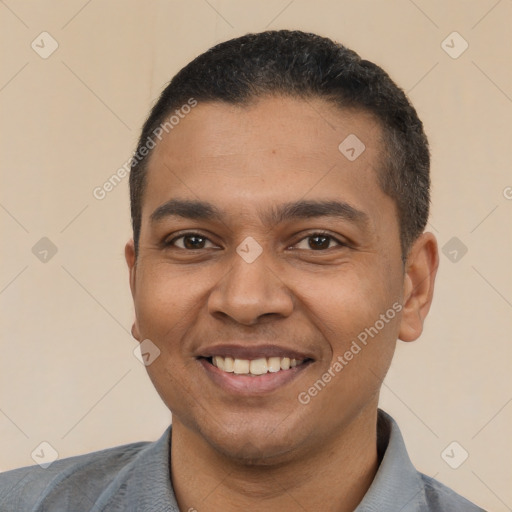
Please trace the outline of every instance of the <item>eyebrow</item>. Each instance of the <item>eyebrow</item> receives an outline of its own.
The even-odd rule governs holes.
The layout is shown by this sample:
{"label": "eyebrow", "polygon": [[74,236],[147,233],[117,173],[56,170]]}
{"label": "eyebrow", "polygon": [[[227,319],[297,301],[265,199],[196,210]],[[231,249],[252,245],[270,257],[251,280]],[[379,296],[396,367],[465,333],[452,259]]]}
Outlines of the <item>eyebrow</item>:
{"label": "eyebrow", "polygon": [[[359,225],[363,228],[367,227],[370,218],[366,213],[343,201],[333,200],[326,201],[316,200],[299,200],[299,201],[272,206],[269,211],[262,215],[262,219],[269,225],[275,225],[289,220],[322,217],[332,217],[346,220]],[[156,223],[168,217],[178,217],[197,220],[211,220],[223,222],[228,215],[214,205],[206,201],[192,200],[171,199],[155,209],[150,217],[151,223]]]}

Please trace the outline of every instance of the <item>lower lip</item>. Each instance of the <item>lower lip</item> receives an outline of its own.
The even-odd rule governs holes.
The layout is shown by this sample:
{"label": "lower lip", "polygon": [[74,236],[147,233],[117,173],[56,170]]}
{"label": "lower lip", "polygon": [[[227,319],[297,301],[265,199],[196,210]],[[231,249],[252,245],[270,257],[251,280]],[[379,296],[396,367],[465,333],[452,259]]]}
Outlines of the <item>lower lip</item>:
{"label": "lower lip", "polygon": [[293,380],[309,366],[312,361],[308,361],[290,369],[276,372],[269,372],[263,375],[255,376],[240,375],[220,370],[203,357],[198,360],[214,383],[218,385],[226,391],[234,393],[250,395],[257,394],[268,393],[280,388]]}

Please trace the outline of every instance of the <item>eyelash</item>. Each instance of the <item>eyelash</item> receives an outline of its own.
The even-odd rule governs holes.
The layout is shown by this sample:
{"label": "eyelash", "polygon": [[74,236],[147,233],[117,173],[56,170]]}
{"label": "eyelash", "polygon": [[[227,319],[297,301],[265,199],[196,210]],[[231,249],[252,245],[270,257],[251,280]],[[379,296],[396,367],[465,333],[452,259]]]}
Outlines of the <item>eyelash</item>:
{"label": "eyelash", "polygon": [[[196,236],[212,243],[210,239],[200,233],[196,232],[187,232],[179,235],[168,241],[163,242],[164,247],[174,247],[186,251],[191,251],[195,249],[189,249],[178,247],[174,245],[177,240],[188,237]],[[342,247],[346,247],[349,245],[341,241],[329,233],[324,231],[315,231],[303,237],[293,245],[296,245],[304,240],[318,236],[323,236],[327,238],[331,241],[336,242],[337,246]],[[312,249],[305,249],[315,252],[323,252],[333,248],[329,247],[326,249],[319,249],[316,251]],[[201,248],[197,250],[203,250]],[[305,250],[304,248],[299,250]]]}

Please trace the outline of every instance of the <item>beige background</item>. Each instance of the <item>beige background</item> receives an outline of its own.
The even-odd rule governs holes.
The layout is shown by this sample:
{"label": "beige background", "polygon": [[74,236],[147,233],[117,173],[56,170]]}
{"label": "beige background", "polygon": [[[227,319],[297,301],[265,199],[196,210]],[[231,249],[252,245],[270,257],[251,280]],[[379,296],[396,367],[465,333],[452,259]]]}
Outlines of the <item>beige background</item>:
{"label": "beige background", "polygon": [[[0,377],[0,469],[32,464],[31,452],[45,440],[63,457],[133,441],[157,439],[171,419],[133,353],[137,343],[129,336],[133,312],[122,248],[130,234],[127,178],[102,200],[93,198],[93,188],[100,186],[129,158],[146,113],[167,81],[192,58],[221,40],[264,29],[297,28],[330,36],[384,67],[410,96],[425,123],[433,151],[433,207],[430,225],[442,247],[455,236],[467,247],[467,254],[442,254],[435,302],[420,342],[400,345],[383,389],[381,405],[399,421],[414,463],[420,470],[444,482],[490,511],[512,510],[512,435],[511,337],[512,327],[512,228],[511,119],[512,108],[511,37],[512,2],[508,0],[454,1],[399,0],[387,1],[245,1],[223,0],[157,1],[6,1],[0,3],[2,64],[0,79],[2,185],[0,191],[1,264],[0,271],[1,340]],[[450,468],[440,454],[454,440],[470,454],[458,469]],[[455,60],[440,45],[455,30],[470,44],[467,50]],[[59,48],[45,60],[30,47],[45,30],[58,42]],[[57,246],[57,253],[43,262],[31,250],[43,236]],[[460,50],[461,39],[446,43]]]}

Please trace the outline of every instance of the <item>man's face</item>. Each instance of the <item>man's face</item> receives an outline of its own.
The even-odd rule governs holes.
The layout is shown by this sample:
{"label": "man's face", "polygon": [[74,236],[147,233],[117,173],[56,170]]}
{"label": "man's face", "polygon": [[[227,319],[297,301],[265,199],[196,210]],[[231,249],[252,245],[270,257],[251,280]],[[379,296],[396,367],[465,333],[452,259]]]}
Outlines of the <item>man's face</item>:
{"label": "man's face", "polygon": [[[376,407],[380,385],[389,366],[400,327],[399,306],[404,292],[404,273],[400,249],[399,227],[394,202],[380,190],[376,176],[381,160],[381,130],[369,114],[337,109],[320,99],[306,100],[279,97],[261,99],[249,108],[218,103],[199,104],[156,146],[148,164],[147,187],[144,194],[138,262],[130,270],[136,314],[134,333],[140,341],[148,339],[157,346],[161,354],[146,368],[155,386],[177,421],[219,452],[235,457],[267,460],[314,449],[340,433],[363,410]],[[353,133],[366,147],[356,159],[363,146],[337,147]],[[235,371],[225,371],[212,364],[214,355],[230,370],[232,357]],[[286,370],[287,358],[298,360],[298,365]],[[210,210],[190,205],[195,202],[208,203]],[[268,372],[250,377],[251,360],[261,360],[251,365],[254,372]]]}

